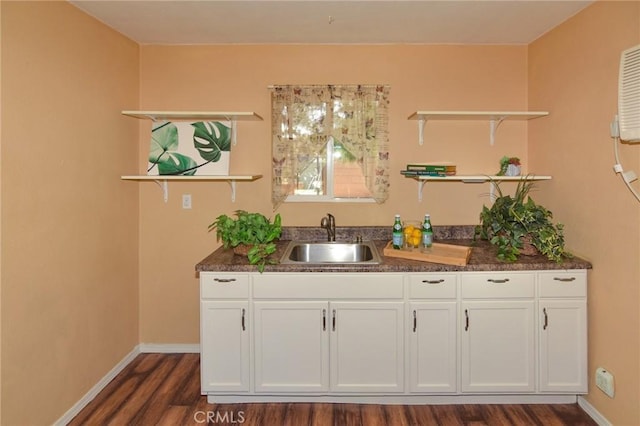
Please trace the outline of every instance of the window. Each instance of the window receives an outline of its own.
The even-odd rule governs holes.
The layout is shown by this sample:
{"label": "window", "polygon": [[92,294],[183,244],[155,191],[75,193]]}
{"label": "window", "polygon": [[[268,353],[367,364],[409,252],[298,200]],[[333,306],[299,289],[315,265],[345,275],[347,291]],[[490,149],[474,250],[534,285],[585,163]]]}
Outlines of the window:
{"label": "window", "polygon": [[273,174],[272,189],[272,198],[275,208],[283,201],[349,201],[372,200],[381,203],[387,199],[389,180],[388,166],[389,160],[387,120],[388,98],[388,87],[382,86],[277,86],[272,89]]}

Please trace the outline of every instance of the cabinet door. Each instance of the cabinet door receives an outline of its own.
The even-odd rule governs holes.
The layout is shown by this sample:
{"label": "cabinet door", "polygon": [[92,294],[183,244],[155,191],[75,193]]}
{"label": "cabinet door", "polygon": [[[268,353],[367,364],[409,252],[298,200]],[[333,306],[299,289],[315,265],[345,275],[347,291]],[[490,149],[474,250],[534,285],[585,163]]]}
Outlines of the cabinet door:
{"label": "cabinet door", "polygon": [[461,320],[462,337],[461,341],[462,377],[462,392],[533,392],[535,387],[534,372],[535,368],[534,355],[534,301],[475,301],[461,303]]}
{"label": "cabinet door", "polygon": [[277,302],[254,302],[255,385],[255,392],[318,392],[328,390],[329,369],[328,342],[328,331],[329,323],[327,302],[313,302],[297,301]]}
{"label": "cabinet door", "polygon": [[410,392],[436,392],[440,393],[457,391],[457,305],[455,301],[449,302],[429,302],[411,303],[409,311],[411,328],[409,332],[410,366]]}
{"label": "cabinet door", "polygon": [[539,391],[545,391],[583,393],[587,393],[587,333],[586,300],[546,300],[539,301],[539,360],[540,364],[539,375]]}
{"label": "cabinet door", "polygon": [[250,390],[250,367],[248,302],[240,301],[201,301],[201,392],[218,391],[238,391],[245,392]]}
{"label": "cabinet door", "polygon": [[403,333],[404,302],[330,302],[331,316],[330,360],[331,368],[331,392],[402,392],[404,388]]}

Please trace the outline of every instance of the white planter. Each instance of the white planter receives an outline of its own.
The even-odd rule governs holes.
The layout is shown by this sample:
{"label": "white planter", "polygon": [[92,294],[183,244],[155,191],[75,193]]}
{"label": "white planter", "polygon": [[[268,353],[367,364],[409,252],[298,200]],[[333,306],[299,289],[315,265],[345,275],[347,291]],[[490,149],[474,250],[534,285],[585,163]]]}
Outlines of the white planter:
{"label": "white planter", "polygon": [[506,176],[520,176],[521,172],[521,166],[512,164],[509,164],[505,173]]}

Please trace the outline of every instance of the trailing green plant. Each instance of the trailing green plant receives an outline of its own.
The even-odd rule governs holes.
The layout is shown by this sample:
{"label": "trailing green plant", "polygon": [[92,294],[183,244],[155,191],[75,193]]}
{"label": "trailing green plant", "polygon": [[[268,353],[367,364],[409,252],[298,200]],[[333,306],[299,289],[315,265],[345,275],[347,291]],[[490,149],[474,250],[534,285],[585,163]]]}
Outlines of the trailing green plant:
{"label": "trailing green plant", "polygon": [[485,239],[497,247],[497,255],[498,259],[508,262],[516,261],[521,253],[525,244],[530,242],[538,251],[549,259],[558,262],[571,255],[564,250],[563,225],[559,223],[555,224],[552,221],[552,212],[540,205],[536,204],[529,194],[534,185],[533,181],[526,178],[519,182],[513,196],[503,194],[498,184],[494,181],[498,196],[490,208],[484,206],[480,215],[480,223],[475,230],[475,238]]}
{"label": "trailing green plant", "polygon": [[272,223],[267,217],[259,213],[252,213],[242,210],[237,210],[235,213],[236,219],[235,219],[224,214],[217,217],[215,221],[209,225],[208,230],[211,231],[215,230],[217,239],[223,243],[223,247],[227,249],[245,245],[249,247],[247,255],[250,264],[258,266],[259,272],[263,272],[266,263],[274,264],[276,261],[268,257],[276,251],[276,244],[273,242],[281,236],[281,218],[280,214],[276,214]]}

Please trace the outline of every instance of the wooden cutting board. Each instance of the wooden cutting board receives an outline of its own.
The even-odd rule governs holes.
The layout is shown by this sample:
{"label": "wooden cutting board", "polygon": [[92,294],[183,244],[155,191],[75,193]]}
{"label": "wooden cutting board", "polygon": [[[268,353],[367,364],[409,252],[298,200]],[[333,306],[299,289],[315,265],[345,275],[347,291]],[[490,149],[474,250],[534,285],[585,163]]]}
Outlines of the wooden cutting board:
{"label": "wooden cutting board", "polygon": [[392,242],[389,242],[383,250],[384,256],[400,258],[459,266],[463,266],[467,265],[471,252],[472,247],[438,243],[433,243],[432,247],[426,251],[422,252],[417,249],[403,249],[397,250],[392,247]]}

